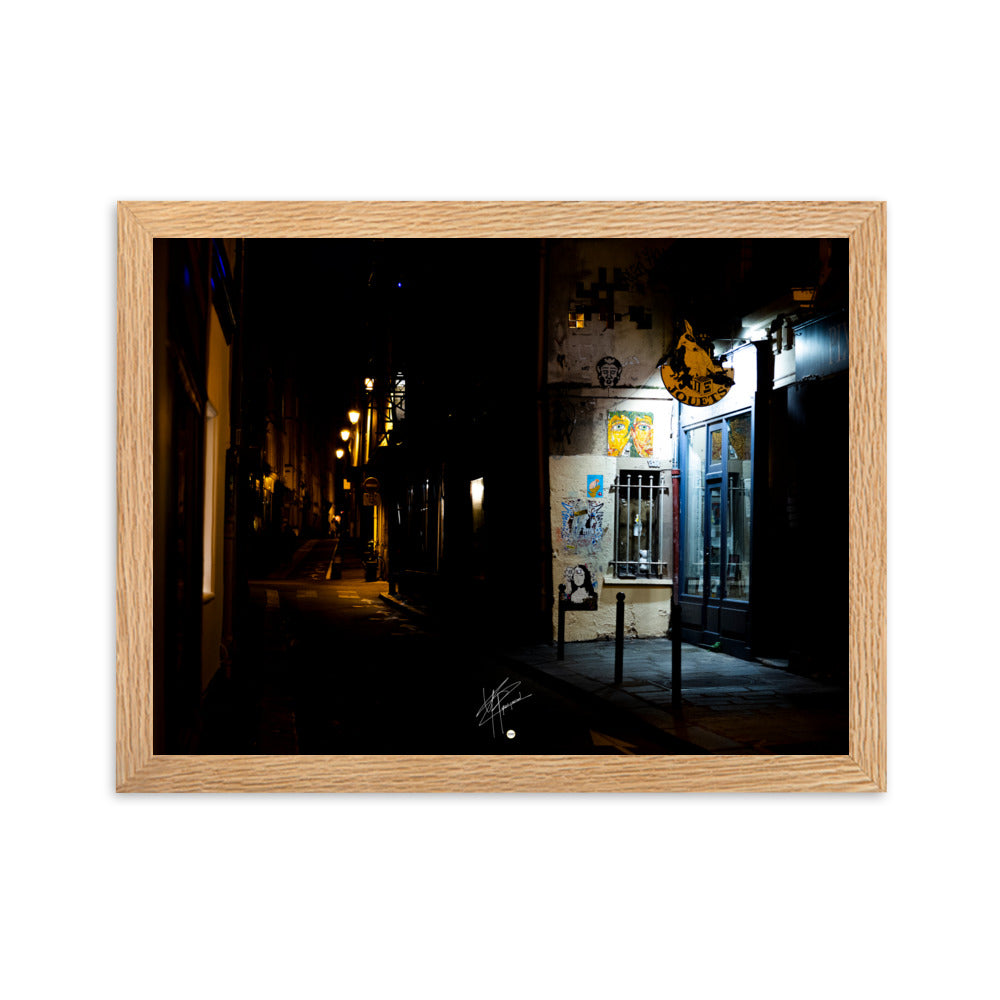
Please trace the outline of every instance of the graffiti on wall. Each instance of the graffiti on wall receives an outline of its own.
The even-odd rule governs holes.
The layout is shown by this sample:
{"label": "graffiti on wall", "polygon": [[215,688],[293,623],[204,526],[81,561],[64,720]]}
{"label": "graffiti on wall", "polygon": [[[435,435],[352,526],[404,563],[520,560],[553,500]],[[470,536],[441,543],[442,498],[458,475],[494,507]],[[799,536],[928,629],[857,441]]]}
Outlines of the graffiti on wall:
{"label": "graffiti on wall", "polygon": [[585,499],[562,500],[562,516],[561,535],[563,551],[568,555],[590,553],[596,553],[602,541],[604,532],[603,521],[604,501]]}
{"label": "graffiti on wall", "polygon": [[593,574],[590,566],[584,562],[565,568],[564,574],[565,592],[563,610],[596,610],[598,603],[598,595],[593,582]]}
{"label": "graffiti on wall", "polygon": [[617,359],[607,354],[598,361],[596,367],[599,383],[603,387],[612,387],[617,386],[621,376],[623,366]]}
{"label": "graffiti on wall", "polygon": [[616,457],[653,457],[653,413],[645,411],[621,411],[615,410],[608,413],[607,433],[608,439],[608,455]]}
{"label": "graffiti on wall", "polygon": [[604,323],[606,329],[615,329],[616,322],[627,320],[641,330],[652,328],[652,310],[644,304],[621,304],[624,295],[618,294],[616,304],[616,293],[634,292],[624,270],[614,267],[609,281],[607,267],[597,268],[597,281],[591,281],[588,288],[582,281],[576,282],[575,297],[570,301],[569,308],[570,325],[582,328],[595,318]]}

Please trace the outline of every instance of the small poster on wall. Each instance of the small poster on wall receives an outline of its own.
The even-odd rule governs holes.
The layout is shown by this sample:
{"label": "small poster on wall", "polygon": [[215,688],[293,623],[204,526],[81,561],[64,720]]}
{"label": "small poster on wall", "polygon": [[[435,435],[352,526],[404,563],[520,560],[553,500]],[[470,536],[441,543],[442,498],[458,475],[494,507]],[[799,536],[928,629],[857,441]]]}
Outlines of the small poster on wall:
{"label": "small poster on wall", "polygon": [[565,587],[563,601],[563,611],[582,610],[595,611],[598,606],[598,595],[593,582],[593,575],[589,566],[581,563],[564,569],[564,576]]}
{"label": "small poster on wall", "polygon": [[603,497],[603,475],[587,475],[586,495],[588,499],[594,499]]}

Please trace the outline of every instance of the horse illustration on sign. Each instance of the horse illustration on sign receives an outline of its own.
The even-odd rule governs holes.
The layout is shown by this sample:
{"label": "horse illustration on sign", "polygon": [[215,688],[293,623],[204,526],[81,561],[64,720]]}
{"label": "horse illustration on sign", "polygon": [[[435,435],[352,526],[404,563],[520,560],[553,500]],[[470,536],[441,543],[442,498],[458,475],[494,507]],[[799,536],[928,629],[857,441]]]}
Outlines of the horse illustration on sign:
{"label": "horse illustration on sign", "polygon": [[669,393],[681,403],[693,406],[708,406],[722,399],[734,384],[734,379],[712,355],[711,346],[695,335],[691,323],[684,321],[684,332],[680,336],[674,349],[658,362],[662,381]]}

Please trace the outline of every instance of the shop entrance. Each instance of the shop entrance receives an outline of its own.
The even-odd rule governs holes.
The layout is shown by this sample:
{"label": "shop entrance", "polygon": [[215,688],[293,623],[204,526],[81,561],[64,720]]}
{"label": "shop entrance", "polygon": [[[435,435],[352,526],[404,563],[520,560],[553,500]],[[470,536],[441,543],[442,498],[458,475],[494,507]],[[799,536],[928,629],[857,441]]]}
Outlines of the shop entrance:
{"label": "shop entrance", "polygon": [[749,636],[752,469],[752,419],[748,411],[686,429],[682,438],[681,557],[681,609],[684,640],[709,645],[719,642],[727,652],[744,653]]}

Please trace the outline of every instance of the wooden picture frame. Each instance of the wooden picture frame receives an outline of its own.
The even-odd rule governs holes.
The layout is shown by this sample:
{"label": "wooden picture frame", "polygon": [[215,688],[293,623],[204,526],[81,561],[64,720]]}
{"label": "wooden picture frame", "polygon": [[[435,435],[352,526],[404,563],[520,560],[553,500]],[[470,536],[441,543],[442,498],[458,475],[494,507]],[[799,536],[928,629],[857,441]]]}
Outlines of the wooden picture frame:
{"label": "wooden picture frame", "polygon": [[[118,205],[118,406],[117,705],[116,786],[119,791],[601,792],[730,791],[869,791],[886,789],[886,205],[881,202],[123,202]],[[387,237],[746,237],[847,237],[850,255],[850,574],[849,751],[846,755],[568,756],[299,756],[155,755],[152,750],[153,563],[152,558],[152,336],[153,242],[155,238],[260,237],[368,237]]]}

